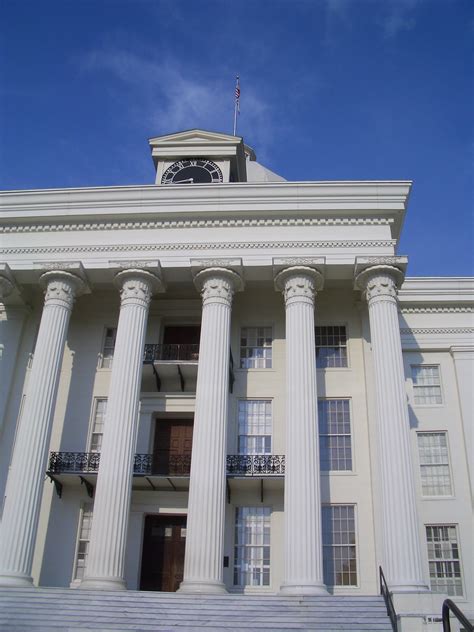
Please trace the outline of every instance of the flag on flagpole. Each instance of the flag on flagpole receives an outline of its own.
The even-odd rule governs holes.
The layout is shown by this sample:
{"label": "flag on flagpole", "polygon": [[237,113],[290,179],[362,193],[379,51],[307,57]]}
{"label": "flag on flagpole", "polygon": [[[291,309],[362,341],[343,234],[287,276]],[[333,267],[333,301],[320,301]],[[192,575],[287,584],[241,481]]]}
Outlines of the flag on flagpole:
{"label": "flag on flagpole", "polygon": [[236,83],[234,95],[235,96],[234,113],[234,118],[233,135],[236,136],[237,126],[237,115],[240,114],[240,83],[239,76],[237,76],[236,79]]}
{"label": "flag on flagpole", "polygon": [[238,113],[240,113],[240,85],[239,76],[237,76],[236,79],[235,96],[236,108]]}

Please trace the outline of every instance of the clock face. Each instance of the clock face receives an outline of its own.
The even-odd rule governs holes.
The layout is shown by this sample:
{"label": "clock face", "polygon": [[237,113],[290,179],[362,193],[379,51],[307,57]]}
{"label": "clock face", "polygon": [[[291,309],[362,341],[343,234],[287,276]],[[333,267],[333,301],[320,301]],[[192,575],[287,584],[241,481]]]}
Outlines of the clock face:
{"label": "clock face", "polygon": [[222,173],[218,166],[212,161],[205,159],[187,159],[178,161],[171,165],[164,173],[161,180],[161,184],[182,184],[205,183],[221,183],[223,179]]}

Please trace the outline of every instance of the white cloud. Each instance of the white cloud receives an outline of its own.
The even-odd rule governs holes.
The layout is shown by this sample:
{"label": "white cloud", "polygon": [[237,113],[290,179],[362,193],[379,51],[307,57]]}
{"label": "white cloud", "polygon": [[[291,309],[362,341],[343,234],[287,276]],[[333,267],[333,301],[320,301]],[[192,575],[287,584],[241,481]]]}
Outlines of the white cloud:
{"label": "white cloud", "polygon": [[[185,64],[175,57],[167,56],[150,57],[123,49],[111,48],[89,52],[81,61],[81,67],[85,72],[104,73],[108,79],[121,81],[125,90],[122,107],[128,109],[127,113],[140,118],[142,124],[149,128],[150,136],[199,127],[211,130],[232,133],[234,98],[234,78],[226,68],[214,69],[214,77],[206,77],[198,67],[194,72],[187,59]],[[254,88],[242,82],[241,113],[239,123],[252,138],[252,142],[267,145],[272,141],[271,127],[269,123],[270,107]]]}
{"label": "white cloud", "polygon": [[387,39],[392,39],[404,31],[410,31],[415,27],[417,22],[416,17],[417,10],[424,0],[390,0],[385,3],[382,16],[379,21],[382,29],[383,36]]}

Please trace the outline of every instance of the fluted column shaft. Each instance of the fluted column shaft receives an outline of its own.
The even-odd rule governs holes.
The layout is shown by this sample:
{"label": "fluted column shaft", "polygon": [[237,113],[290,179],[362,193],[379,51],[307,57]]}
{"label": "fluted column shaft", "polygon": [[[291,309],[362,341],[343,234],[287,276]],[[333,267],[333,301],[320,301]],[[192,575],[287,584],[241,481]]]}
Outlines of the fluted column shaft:
{"label": "fluted column shaft", "polygon": [[301,265],[281,271],[275,280],[277,287],[283,290],[286,310],[286,379],[287,383],[286,428],[285,511],[285,576],[280,592],[288,594],[326,594],[323,579],[321,509],[316,369],[314,303],[316,291],[322,284],[322,275],[314,269]]}
{"label": "fluted column shaft", "polygon": [[89,552],[84,579],[80,588],[95,589],[125,589],[124,565],[133,473],[133,466],[138,418],[138,409],[142,370],[144,342],[149,306],[156,277],[149,272],[141,270],[125,270],[115,277],[120,288],[121,302],[102,446],[99,470],[95,495]]}
{"label": "fluted column shaft", "polygon": [[67,331],[75,296],[84,283],[78,277],[68,272],[51,271],[42,275],[41,282],[46,288],[44,305],[30,374],[7,484],[7,492],[0,531],[0,586],[32,586],[31,572],[50,437],[62,361]]}
{"label": "fluted column shaft", "polygon": [[184,578],[179,591],[205,593],[225,592],[223,580],[223,560],[226,468],[226,448],[229,369],[231,305],[234,292],[241,280],[237,274],[225,269],[214,268],[201,271],[195,278],[196,285],[200,287],[203,303],[193,438],[184,571]]}
{"label": "fluted column shaft", "polygon": [[363,271],[357,278],[357,285],[365,290],[365,296],[368,302],[372,352],[374,365],[379,456],[382,497],[384,569],[390,588],[395,591],[407,592],[427,589],[423,574],[415,491],[414,474],[411,459],[409,420],[397,306],[397,282],[401,282],[401,271],[390,266],[376,266]]}

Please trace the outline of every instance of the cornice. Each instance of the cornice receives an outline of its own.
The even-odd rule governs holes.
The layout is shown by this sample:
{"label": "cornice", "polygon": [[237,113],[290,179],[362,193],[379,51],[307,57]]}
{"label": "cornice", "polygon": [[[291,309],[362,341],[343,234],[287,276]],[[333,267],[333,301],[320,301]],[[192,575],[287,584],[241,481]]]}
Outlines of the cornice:
{"label": "cornice", "polygon": [[188,220],[207,221],[213,215],[230,222],[246,219],[251,227],[255,225],[250,218],[266,216],[272,220],[283,217],[287,222],[296,211],[301,218],[318,215],[323,218],[341,217],[376,218],[392,219],[393,238],[398,238],[406,207],[411,185],[408,181],[365,181],[345,182],[297,182],[223,183],[218,185],[196,184],[190,187],[180,187],[153,185],[142,186],[18,191],[0,192],[3,224],[9,222],[16,225],[49,223],[55,226],[54,230],[66,230],[65,225],[99,220],[108,224],[123,221],[131,227],[146,220]]}
{"label": "cornice", "polygon": [[416,277],[406,278],[399,292],[399,299],[402,303],[415,305],[418,302],[427,304],[431,302],[437,304],[447,301],[451,302],[455,301],[460,303],[474,301],[474,278],[466,276],[467,277]]}
{"label": "cornice", "polygon": [[29,255],[52,254],[79,253],[144,252],[204,250],[241,250],[246,249],[257,250],[273,248],[289,249],[294,248],[306,248],[310,249],[321,248],[328,249],[341,248],[345,249],[362,248],[394,248],[395,240],[328,240],[326,241],[279,241],[265,242],[261,241],[249,242],[190,242],[186,243],[180,242],[157,244],[106,244],[62,246],[45,246],[0,248],[0,255]]}
{"label": "cornice", "polygon": [[389,225],[393,224],[393,220],[389,218],[375,218],[365,217],[361,218],[337,217],[307,218],[286,216],[286,217],[217,218],[197,219],[161,219],[129,221],[98,221],[58,222],[7,224],[0,225],[0,233],[65,232],[76,231],[165,229],[188,228],[218,228],[286,226],[348,226]]}

